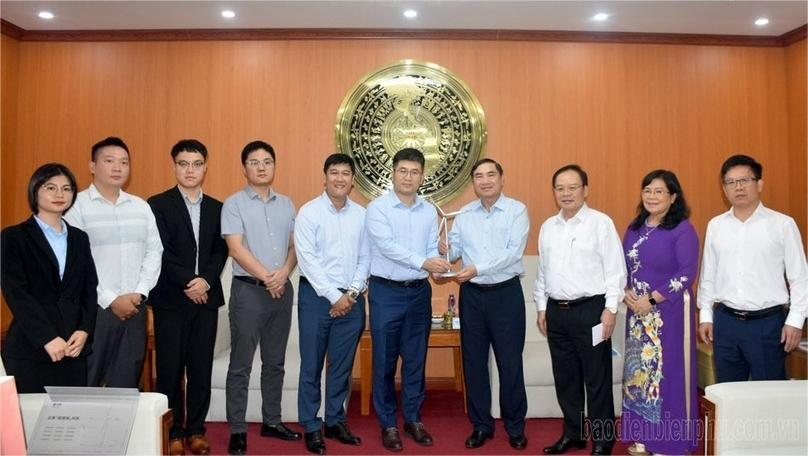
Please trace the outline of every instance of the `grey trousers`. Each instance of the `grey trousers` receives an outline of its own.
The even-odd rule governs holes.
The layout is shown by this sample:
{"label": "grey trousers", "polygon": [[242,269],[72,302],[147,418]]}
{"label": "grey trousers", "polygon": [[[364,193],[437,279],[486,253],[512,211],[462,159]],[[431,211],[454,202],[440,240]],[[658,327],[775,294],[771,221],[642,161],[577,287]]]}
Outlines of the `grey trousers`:
{"label": "grey trousers", "polygon": [[92,344],[92,350],[87,360],[87,386],[102,386],[126,388],[137,388],[145,356],[146,342],[146,316],[147,312],[145,304],[141,304],[136,315],[126,320],[121,320],[109,309],[98,308],[96,322]]}
{"label": "grey trousers", "polygon": [[283,295],[278,299],[273,299],[263,287],[233,279],[229,304],[229,314],[231,337],[231,348],[230,359],[226,381],[226,413],[231,433],[247,433],[246,414],[250,376],[256,347],[259,343],[262,364],[261,375],[262,419],[265,424],[277,424],[281,422],[281,402],[284,372],[285,355],[291,323],[294,290],[288,281]]}

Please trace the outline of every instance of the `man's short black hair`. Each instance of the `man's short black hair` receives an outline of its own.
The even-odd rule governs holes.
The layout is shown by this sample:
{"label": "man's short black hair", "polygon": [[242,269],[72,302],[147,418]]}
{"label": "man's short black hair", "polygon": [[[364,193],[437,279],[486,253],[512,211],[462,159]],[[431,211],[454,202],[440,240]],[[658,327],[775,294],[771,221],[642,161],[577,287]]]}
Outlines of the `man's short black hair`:
{"label": "man's short black hair", "polygon": [[38,190],[50,179],[59,175],[64,175],[68,179],[73,191],[72,198],[68,206],[64,211],[65,212],[71,208],[75,202],[77,189],[77,182],[73,173],[64,165],[60,163],[47,163],[36,169],[29,180],[28,191],[28,200],[29,206],[33,214],[38,214]]}
{"label": "man's short black hair", "polygon": [[327,174],[329,167],[340,164],[346,164],[350,167],[352,174],[355,174],[355,163],[352,157],[346,154],[342,153],[335,153],[328,156],[325,161],[323,168],[323,172]]}
{"label": "man's short black hair", "polygon": [[172,147],[171,151],[171,155],[172,159],[176,159],[178,154],[184,152],[198,153],[203,156],[204,159],[207,160],[208,151],[204,144],[199,141],[195,139],[184,139],[179,141]]}
{"label": "man's short black hair", "polygon": [[425,160],[424,156],[422,152],[416,149],[412,148],[405,148],[400,150],[394,155],[393,160],[393,168],[395,168],[400,161],[409,161],[416,162],[420,164],[423,171],[425,164]]}
{"label": "man's short black hair", "polygon": [[730,169],[739,166],[746,166],[750,168],[755,176],[758,180],[762,179],[762,174],[763,170],[762,165],[750,156],[738,154],[730,157],[722,164],[721,171],[721,179],[723,180]]}
{"label": "man's short black hair", "polygon": [[502,166],[496,161],[490,158],[483,158],[475,162],[471,169],[470,176],[473,178],[475,172],[478,167],[486,163],[493,163],[500,176],[504,174]]}
{"label": "man's short black hair", "polygon": [[271,145],[265,142],[260,140],[256,140],[251,142],[244,146],[241,155],[241,161],[243,165],[245,165],[249,155],[254,151],[263,149],[268,152],[274,161],[276,160],[275,152]]}
{"label": "man's short black hair", "polygon": [[577,173],[580,177],[583,186],[588,186],[588,175],[579,165],[575,164],[569,164],[560,168],[553,174],[552,181],[552,186],[555,187],[556,178],[562,173],[569,171],[573,171]]}
{"label": "man's short black hair", "polygon": [[111,136],[104,139],[96,143],[92,146],[91,153],[91,158],[93,162],[95,162],[98,154],[101,149],[112,146],[119,147],[126,151],[128,156],[130,154],[129,150],[127,146],[121,138]]}

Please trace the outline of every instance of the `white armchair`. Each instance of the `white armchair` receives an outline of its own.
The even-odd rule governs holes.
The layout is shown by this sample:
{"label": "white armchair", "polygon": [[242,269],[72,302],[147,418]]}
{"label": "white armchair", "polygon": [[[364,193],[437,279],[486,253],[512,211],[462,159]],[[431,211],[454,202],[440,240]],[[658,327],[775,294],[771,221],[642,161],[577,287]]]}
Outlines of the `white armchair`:
{"label": "white armchair", "polygon": [[808,381],[804,380],[758,381],[720,383],[707,386],[703,403],[706,426],[706,453],[719,455],[766,454],[784,454],[804,455],[808,453]]}

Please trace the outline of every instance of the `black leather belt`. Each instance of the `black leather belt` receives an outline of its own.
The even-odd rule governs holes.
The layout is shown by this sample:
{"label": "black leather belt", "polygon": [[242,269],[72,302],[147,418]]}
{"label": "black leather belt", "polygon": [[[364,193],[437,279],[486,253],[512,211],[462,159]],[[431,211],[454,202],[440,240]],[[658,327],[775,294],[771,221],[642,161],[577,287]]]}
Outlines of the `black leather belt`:
{"label": "black leather belt", "polygon": [[778,313],[784,313],[784,305],[777,305],[765,309],[753,311],[743,311],[732,308],[720,302],[715,307],[741,320],[751,320],[763,318]]}
{"label": "black leather belt", "polygon": [[418,279],[403,281],[397,281],[385,278],[371,275],[370,279],[377,282],[393,286],[407,288],[414,288],[422,285],[427,282],[427,279]]}
{"label": "black leather belt", "polygon": [[[311,284],[305,276],[300,276],[299,281],[300,284],[305,283],[311,286]],[[342,293],[346,293],[347,291],[347,289],[343,288],[338,288],[338,290]]]}
{"label": "black leather belt", "polygon": [[249,276],[233,276],[234,279],[247,283],[265,288],[266,288],[266,286],[264,282]]}
{"label": "black leather belt", "polygon": [[549,298],[548,302],[556,304],[559,308],[564,309],[568,309],[572,306],[590,301],[596,298],[601,297],[605,295],[594,295],[596,296],[591,296],[579,298],[574,300],[557,300],[553,298]]}
{"label": "black leather belt", "polygon": [[502,282],[490,284],[480,284],[472,282],[466,282],[471,286],[480,290],[485,291],[491,291],[510,286],[514,285],[519,283],[519,276],[515,276],[511,278]]}

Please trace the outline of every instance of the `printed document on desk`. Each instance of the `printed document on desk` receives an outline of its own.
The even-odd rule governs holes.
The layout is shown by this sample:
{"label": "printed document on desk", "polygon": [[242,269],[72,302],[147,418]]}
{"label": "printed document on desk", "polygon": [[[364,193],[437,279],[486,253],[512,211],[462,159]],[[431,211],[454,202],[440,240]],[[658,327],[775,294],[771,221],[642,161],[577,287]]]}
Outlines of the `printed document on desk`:
{"label": "printed document on desk", "polygon": [[34,455],[125,454],[131,433],[138,405],[139,391],[133,388],[50,387],[46,387],[48,396],[42,407],[33,433],[29,442],[29,454]]}

